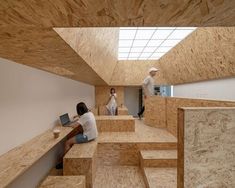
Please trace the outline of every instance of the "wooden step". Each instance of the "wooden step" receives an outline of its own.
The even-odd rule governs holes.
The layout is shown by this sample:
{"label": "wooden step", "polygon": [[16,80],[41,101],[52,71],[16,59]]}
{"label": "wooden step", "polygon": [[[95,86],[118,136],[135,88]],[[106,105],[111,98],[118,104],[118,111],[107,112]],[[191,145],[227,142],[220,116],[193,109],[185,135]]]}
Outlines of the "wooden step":
{"label": "wooden step", "polygon": [[177,167],[177,150],[141,150],[140,153],[140,162],[142,167]]}
{"label": "wooden step", "polygon": [[82,175],[86,176],[86,187],[88,188],[92,188],[95,177],[96,167],[96,161],[97,145],[97,141],[91,141],[91,142],[80,144],[74,144],[71,149],[67,152],[63,159],[64,166],[63,171],[64,176],[70,175],[68,176],[77,175]]}
{"label": "wooden step", "polygon": [[86,187],[85,180],[85,176],[48,176],[42,183],[39,187],[40,188],[63,188],[67,187],[68,188],[84,188]]}
{"label": "wooden step", "polygon": [[145,183],[147,188],[176,188],[177,186],[177,168],[146,168],[148,167],[144,168],[143,169]]}

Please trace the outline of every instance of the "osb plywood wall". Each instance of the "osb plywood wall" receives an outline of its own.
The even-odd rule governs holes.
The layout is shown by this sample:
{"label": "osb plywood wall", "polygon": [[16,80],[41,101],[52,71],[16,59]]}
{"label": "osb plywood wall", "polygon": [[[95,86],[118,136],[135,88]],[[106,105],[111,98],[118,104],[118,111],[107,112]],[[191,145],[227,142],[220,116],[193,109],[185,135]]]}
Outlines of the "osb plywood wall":
{"label": "osb plywood wall", "polygon": [[146,108],[145,113],[145,121],[147,125],[155,127],[165,127],[170,132],[174,135],[177,136],[177,128],[178,130],[177,121],[177,112],[178,108],[185,107],[235,107],[235,102],[229,101],[206,100],[202,99],[179,98],[171,97],[164,97],[154,96],[146,100],[145,107]]}
{"label": "osb plywood wall", "polygon": [[154,26],[158,25],[163,26],[174,26],[178,25],[185,26],[230,26],[234,25],[235,15],[235,2],[230,0],[213,0],[193,1],[189,0],[179,1],[173,1],[147,0],[143,1],[137,0],[120,1],[106,0],[107,1],[99,0],[92,0],[74,1],[68,0],[40,1],[36,0],[26,1],[17,1],[7,0],[1,2],[0,9],[1,20],[0,21],[0,26],[8,24],[15,25],[28,26],[53,27],[76,27],[81,26],[85,27],[94,26]]}
{"label": "osb plywood wall", "polygon": [[0,57],[4,58],[9,59],[16,62],[43,70],[62,76],[67,77],[71,79],[78,80],[91,84],[102,85],[107,83],[101,79],[99,75],[89,67],[87,63],[75,52],[61,39],[57,33],[50,29],[30,27],[31,28],[11,27],[2,27],[0,30]]}
{"label": "osb plywood wall", "polygon": [[213,108],[205,109],[195,108],[186,109],[179,110],[179,124],[183,125],[179,129],[180,133],[178,139],[178,187],[234,187],[235,184],[234,179],[234,155],[235,139],[234,135],[235,125],[235,108]]}
{"label": "osb plywood wall", "polygon": [[229,77],[233,77],[235,74],[235,36],[235,27],[222,28],[222,27],[217,28],[213,27],[214,28],[199,28],[159,60],[159,64],[168,83],[172,85],[185,83],[222,78]]}
{"label": "osb plywood wall", "polygon": [[151,97],[148,97],[145,101],[145,108],[144,117],[145,117],[144,121],[147,125],[159,128],[166,128],[166,98],[164,97],[155,96]]}
{"label": "osb plywood wall", "polygon": [[178,108],[183,107],[235,107],[235,102],[223,101],[212,100],[194,99],[181,98],[167,97],[166,104],[166,110],[167,124],[167,128],[173,135],[177,136],[177,128],[178,130],[177,123],[177,112]]}
{"label": "osb plywood wall", "polygon": [[117,96],[117,100],[118,106],[121,106],[121,104],[124,104],[124,87],[108,86],[96,86],[95,89],[95,95],[96,107],[100,106],[107,105],[109,99],[110,91],[111,88],[114,88],[116,91]]}
{"label": "osb plywood wall", "polygon": [[[111,79],[111,84],[114,85],[121,85],[119,86],[126,85],[137,86],[141,85],[145,77],[149,75],[148,70],[153,66],[160,69],[161,70],[161,68],[158,62],[159,61],[142,61],[140,60],[136,61],[132,61],[128,60],[129,61],[118,61],[118,62],[114,70],[113,75]],[[155,83],[158,84],[162,84],[166,83],[163,72],[162,71],[159,71],[156,76],[155,79]]]}
{"label": "osb plywood wall", "polygon": [[71,46],[74,51],[78,53],[78,55],[82,57],[89,66],[104,80],[109,84],[112,74],[117,62],[118,46],[119,32],[119,28],[61,28],[54,28],[57,33]]}

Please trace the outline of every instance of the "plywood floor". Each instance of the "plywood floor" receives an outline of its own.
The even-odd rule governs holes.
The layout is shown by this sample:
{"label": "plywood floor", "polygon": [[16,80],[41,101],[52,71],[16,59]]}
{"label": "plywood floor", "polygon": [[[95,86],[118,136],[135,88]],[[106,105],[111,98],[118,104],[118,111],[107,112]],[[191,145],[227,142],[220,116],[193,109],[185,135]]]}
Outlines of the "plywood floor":
{"label": "plywood floor", "polygon": [[141,173],[140,168],[136,166],[100,166],[102,167],[98,167],[96,174],[95,182],[93,188],[144,188],[146,187],[144,183],[143,177]]}
{"label": "plywood floor", "polygon": [[149,183],[149,187],[152,188],[176,188],[177,186],[177,169],[175,168],[144,168],[144,171],[146,175],[147,180]]}
{"label": "plywood floor", "polygon": [[121,142],[130,143],[134,143],[132,142],[139,143],[150,142],[169,143],[176,143],[177,141],[176,137],[170,133],[165,129],[156,128],[148,126],[146,126],[143,122],[143,120],[140,120],[136,119],[135,122],[135,132],[110,132],[100,133],[99,136],[99,143],[118,142],[123,143]]}

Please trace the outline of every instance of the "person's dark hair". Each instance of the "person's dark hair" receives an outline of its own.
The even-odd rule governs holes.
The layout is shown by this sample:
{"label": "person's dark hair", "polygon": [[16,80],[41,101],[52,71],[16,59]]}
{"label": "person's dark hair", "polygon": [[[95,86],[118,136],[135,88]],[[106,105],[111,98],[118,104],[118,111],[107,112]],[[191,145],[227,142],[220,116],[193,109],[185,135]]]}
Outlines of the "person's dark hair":
{"label": "person's dark hair", "polygon": [[115,94],[115,88],[111,88],[110,90],[110,94],[112,93],[112,89],[113,90]]}
{"label": "person's dark hair", "polygon": [[80,116],[88,112],[89,111],[87,107],[84,102],[79,102],[81,103],[78,103],[76,107],[77,113],[79,116]]}

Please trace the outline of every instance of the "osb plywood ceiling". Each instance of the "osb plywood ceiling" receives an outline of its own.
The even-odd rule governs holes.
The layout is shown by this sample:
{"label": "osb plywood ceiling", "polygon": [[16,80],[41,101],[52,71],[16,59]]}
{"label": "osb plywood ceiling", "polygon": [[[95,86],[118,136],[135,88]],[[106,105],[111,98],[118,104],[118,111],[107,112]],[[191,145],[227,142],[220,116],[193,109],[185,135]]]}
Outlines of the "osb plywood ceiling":
{"label": "osb plywood ceiling", "polygon": [[[98,27],[103,26],[107,27],[140,26],[193,26],[235,26],[235,1],[227,0],[197,0],[193,1],[189,0],[182,1],[176,0],[165,1],[159,0],[130,0],[126,1],[112,0],[50,0],[46,1],[30,0],[21,1],[5,0],[0,3],[0,57],[9,59],[13,61],[47,71],[76,80],[82,81],[94,85],[105,85],[109,84],[120,85],[140,85],[142,80],[146,75],[148,68],[153,65],[163,69],[158,78],[159,84],[163,83],[174,84],[225,77],[231,77],[234,73],[233,63],[232,50],[234,50],[233,40],[229,37],[234,35],[234,28],[229,28],[218,31],[213,31],[208,28],[204,28],[204,35],[211,35],[207,40],[213,41],[220,42],[225,47],[230,48],[227,52],[221,55],[225,50],[220,51],[219,45],[213,47],[214,52],[220,52],[216,59],[210,55],[214,53],[209,46],[204,44],[202,49],[210,51],[204,54],[199,54],[203,66],[206,66],[208,71],[212,67],[213,73],[211,74],[194,71],[199,47],[195,45],[198,36],[200,39],[197,45],[202,45],[200,41],[206,40],[202,31],[193,38],[189,37],[185,42],[179,45],[181,49],[170,51],[168,55],[159,61],[152,61],[140,66],[141,62],[131,62],[119,64],[115,52],[117,48],[118,28],[108,29],[106,34],[103,28],[98,28],[95,32],[88,28],[68,28],[64,29],[63,27]],[[174,74],[171,75],[171,63],[174,56],[176,57],[173,66]],[[194,51],[187,57],[187,61],[183,56],[189,50]],[[190,63],[192,58],[193,63],[189,67],[186,61]],[[213,63],[207,66],[208,61]]]}
{"label": "osb plywood ceiling", "polygon": [[97,0],[50,0],[46,1],[30,0],[19,1],[9,0],[1,1],[0,10],[0,26],[8,25],[25,26],[56,27],[75,27],[104,26],[108,27],[113,26],[177,26],[234,26],[235,18],[235,2],[232,0],[183,0],[171,0],[167,1],[159,0]]}

